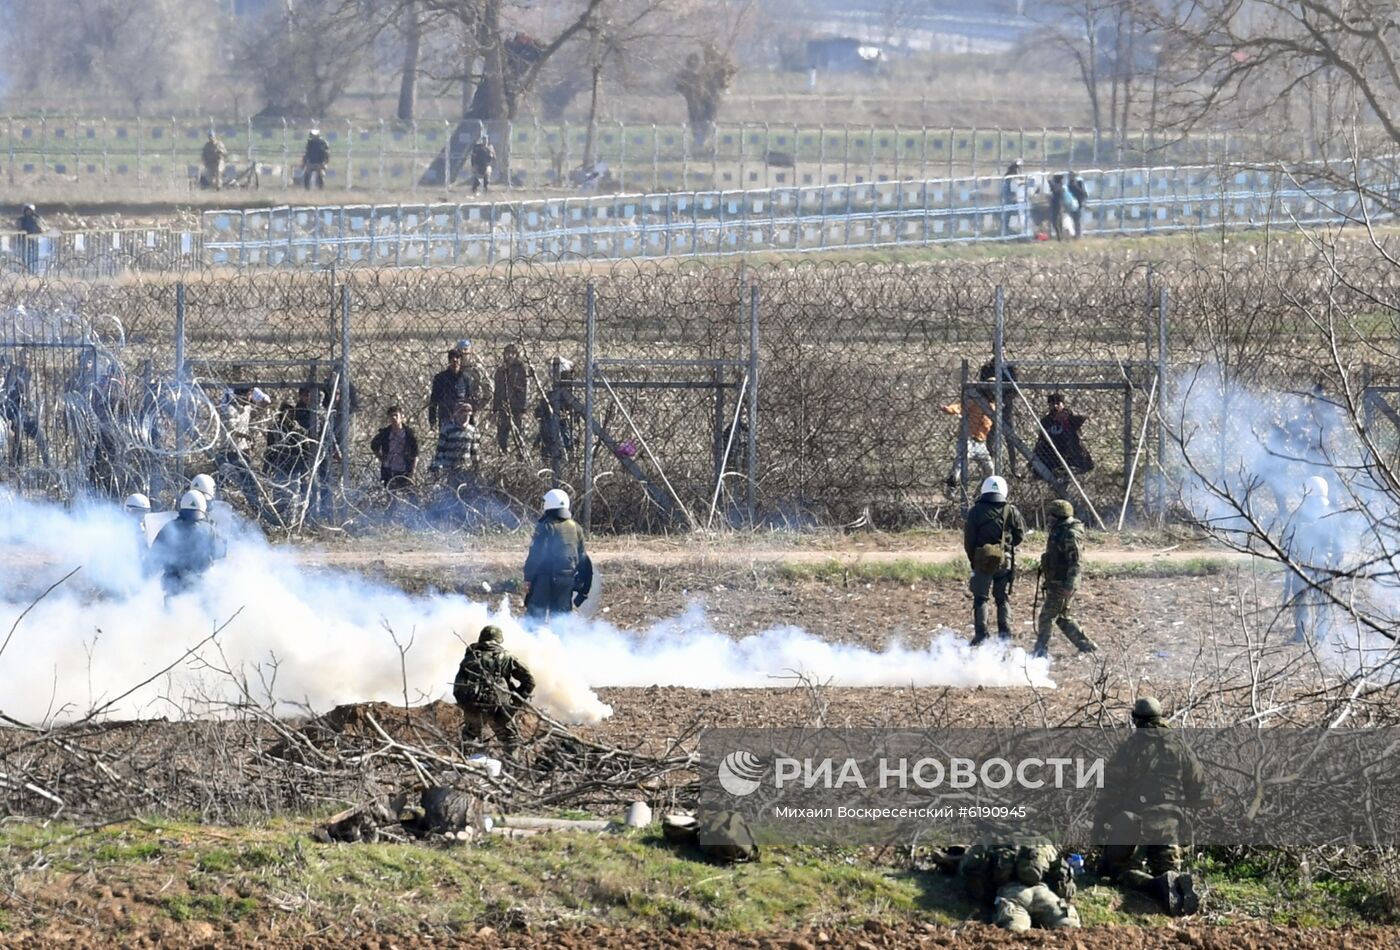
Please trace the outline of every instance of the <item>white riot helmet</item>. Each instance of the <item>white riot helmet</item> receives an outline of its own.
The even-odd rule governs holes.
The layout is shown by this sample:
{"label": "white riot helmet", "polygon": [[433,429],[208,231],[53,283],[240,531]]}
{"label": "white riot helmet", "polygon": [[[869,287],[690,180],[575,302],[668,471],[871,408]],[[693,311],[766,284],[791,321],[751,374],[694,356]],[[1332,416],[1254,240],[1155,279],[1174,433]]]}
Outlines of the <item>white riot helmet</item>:
{"label": "white riot helmet", "polygon": [[985,479],[982,484],[980,490],[981,497],[990,497],[992,501],[1006,502],[1008,491],[1006,479],[994,475]]}
{"label": "white riot helmet", "polygon": [[193,511],[203,514],[207,512],[207,502],[205,497],[199,490],[191,490],[184,493],[180,500],[178,508],[180,512]]}
{"label": "white riot helmet", "polygon": [[1329,486],[1325,478],[1318,476],[1311,476],[1304,481],[1304,498],[1317,498],[1323,505],[1329,502]]}
{"label": "white riot helmet", "polygon": [[191,490],[199,493],[205,496],[206,500],[213,500],[216,494],[216,488],[214,479],[208,474],[202,473],[193,477],[189,486]]}
{"label": "white riot helmet", "polygon": [[133,493],[126,498],[124,506],[127,511],[136,514],[144,514],[151,512],[151,504],[149,499],[145,494],[139,493]]}
{"label": "white riot helmet", "polygon": [[542,509],[546,513],[557,510],[567,517],[569,513],[570,501],[568,494],[560,489],[550,489],[543,497]]}

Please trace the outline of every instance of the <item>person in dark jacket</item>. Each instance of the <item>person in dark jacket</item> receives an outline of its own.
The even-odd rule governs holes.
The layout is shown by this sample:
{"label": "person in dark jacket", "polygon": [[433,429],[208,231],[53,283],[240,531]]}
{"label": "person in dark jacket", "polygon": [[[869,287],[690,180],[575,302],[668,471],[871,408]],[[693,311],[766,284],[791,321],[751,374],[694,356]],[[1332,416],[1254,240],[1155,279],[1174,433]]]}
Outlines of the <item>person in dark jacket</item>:
{"label": "person in dark jacket", "polygon": [[310,190],[314,178],[318,189],[324,189],[325,171],[330,159],[330,148],[318,129],[310,129],[305,146],[302,163],[304,188]]}
{"label": "person in dark jacket", "polygon": [[447,351],[447,367],[432,377],[429,400],[428,413],[429,423],[438,427],[439,433],[451,423],[455,407],[462,402],[477,403],[471,377],[463,368],[464,355],[461,349],[454,347]]}
{"label": "person in dark jacket", "polygon": [[39,216],[34,204],[25,204],[18,222],[18,229],[25,235],[22,239],[24,246],[24,258],[27,270],[33,271],[38,263],[41,246],[41,237],[47,230],[46,222]]}
{"label": "person in dark jacket", "polygon": [[1019,510],[1007,502],[1007,482],[999,476],[991,476],[982,483],[980,497],[966,515],[964,531],[964,548],[973,571],[969,583],[974,605],[974,637],[970,644],[977,647],[988,639],[987,608],[989,596],[995,599],[998,635],[1004,642],[1011,639],[1009,600],[1015,572],[1015,549],[1025,537],[1025,524]]}
{"label": "person in dark jacket", "polygon": [[1094,469],[1094,462],[1081,437],[1081,429],[1087,421],[1087,416],[1074,413],[1067,409],[1063,395],[1057,392],[1050,394],[1047,401],[1049,411],[1040,419],[1040,432],[1034,451],[1035,459],[1050,471],[1063,479],[1066,467],[1059,462],[1062,456],[1070,471],[1078,474],[1086,473]]}
{"label": "person in dark jacket", "polygon": [[167,597],[191,590],[216,559],[219,548],[216,533],[207,519],[207,502],[201,493],[191,490],[182,496],[177,517],[160,529],[152,545],[150,553],[150,565],[162,574],[162,585]]}
{"label": "person in dark jacket", "polygon": [[479,188],[489,192],[489,179],[496,160],[496,152],[490,142],[487,134],[483,132],[478,140],[473,146],[470,152],[469,158],[472,171],[472,191],[475,195]]}
{"label": "person in dark jacket", "polygon": [[388,424],[379,430],[370,442],[371,452],[380,463],[381,482],[391,491],[407,488],[413,480],[420,449],[415,432],[405,424],[402,410],[398,405],[392,405],[387,409]]}
{"label": "person in dark jacket", "polygon": [[524,566],[526,612],[528,616],[542,620],[551,615],[567,615],[584,599],[591,583],[591,565],[586,554],[582,528],[571,518],[568,495],[559,488],[546,493],[543,500],[543,513],[537,524],[529,553]]}
{"label": "person in dark jacket", "polygon": [[[1160,702],[1154,697],[1140,697],[1131,709],[1134,731],[1119,748],[1107,765],[1108,787],[1116,790],[1111,801],[1101,803],[1094,825],[1105,834],[1098,870],[1099,876],[1154,898],[1170,916],[1194,915],[1200,904],[1194,876],[1184,870],[1180,840],[1188,812],[1209,805],[1206,774],[1194,752],[1168,727]],[[1115,811],[1120,805],[1132,803],[1132,812]]]}
{"label": "person in dark jacket", "polygon": [[454,682],[454,698],[464,714],[461,732],[463,745],[480,742],[486,725],[490,723],[494,735],[501,741],[507,753],[513,753],[520,742],[516,715],[520,707],[527,703],[535,688],[535,680],[527,667],[504,649],[502,632],[498,626],[488,625],[481,630],[477,642],[467,648]]}
{"label": "person in dark jacket", "polygon": [[523,416],[528,404],[528,372],[515,344],[507,344],[503,351],[503,361],[496,371],[492,405],[492,412],[495,417],[497,446],[503,455],[507,452],[513,438],[519,458],[524,458]]}
{"label": "person in dark jacket", "polygon": [[1064,175],[1057,174],[1052,176],[1050,182],[1049,213],[1050,223],[1057,241],[1064,241],[1064,235],[1065,191]]}

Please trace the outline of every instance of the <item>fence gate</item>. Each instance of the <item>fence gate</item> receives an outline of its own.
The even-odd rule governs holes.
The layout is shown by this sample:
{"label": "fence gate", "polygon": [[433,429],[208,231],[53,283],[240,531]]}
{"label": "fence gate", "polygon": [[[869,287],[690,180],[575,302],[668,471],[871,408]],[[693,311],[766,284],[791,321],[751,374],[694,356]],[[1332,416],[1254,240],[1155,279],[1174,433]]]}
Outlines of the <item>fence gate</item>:
{"label": "fence gate", "polygon": [[84,493],[84,485],[101,494],[116,496],[127,489],[129,480],[123,466],[126,447],[123,440],[129,411],[125,375],[115,356],[95,342],[83,322],[16,310],[0,317],[0,470],[23,490],[43,495],[56,494],[68,497]]}
{"label": "fence gate", "polygon": [[[750,286],[743,308],[748,330],[745,351],[737,357],[609,356],[597,352],[597,309],[593,285],[588,285],[586,299],[587,324],[582,379],[554,367],[551,376],[558,412],[553,419],[581,427],[583,488],[576,507],[586,528],[597,508],[607,502],[610,479],[621,474],[646,494],[646,509],[663,528],[706,529],[719,521],[755,524],[758,420],[758,288]],[[606,470],[599,460],[606,457],[616,468]]]}

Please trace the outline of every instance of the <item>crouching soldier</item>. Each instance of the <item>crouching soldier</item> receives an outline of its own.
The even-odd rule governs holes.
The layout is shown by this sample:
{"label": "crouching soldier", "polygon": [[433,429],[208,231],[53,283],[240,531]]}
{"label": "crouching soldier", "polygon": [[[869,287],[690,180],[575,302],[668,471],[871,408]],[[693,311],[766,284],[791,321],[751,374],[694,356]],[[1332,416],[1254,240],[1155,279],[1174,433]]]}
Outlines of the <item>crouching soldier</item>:
{"label": "crouching soldier", "polygon": [[1187,809],[1205,804],[1205,773],[1193,752],[1168,728],[1158,699],[1143,696],[1132,707],[1134,731],[1114,755],[1107,768],[1107,788],[1122,790],[1114,796],[1117,803],[1133,805],[1133,811],[1119,810],[1115,804],[1101,810],[1096,822],[1105,840],[1097,870],[1100,876],[1154,898],[1165,912],[1174,916],[1195,914],[1200,902],[1192,875],[1182,871],[1181,828]]}
{"label": "crouching soldier", "polygon": [[1055,500],[1048,508],[1051,524],[1045,551],[1040,562],[1040,573],[1044,588],[1044,602],[1037,620],[1037,638],[1033,653],[1037,657],[1047,657],[1052,624],[1057,626],[1081,653],[1093,652],[1098,648],[1084,633],[1070,612],[1070,605],[1079,581],[1084,525],[1074,518],[1074,509],[1067,500]]}
{"label": "crouching soldier", "polygon": [[481,742],[485,726],[490,723],[494,735],[502,744],[507,754],[512,754],[519,745],[519,729],[515,717],[519,710],[529,699],[535,689],[535,681],[528,669],[503,648],[503,635],[500,627],[489,625],[481,630],[477,642],[467,648],[454,683],[454,697],[463,713],[461,736],[463,744]]}
{"label": "crouching soldier", "polygon": [[975,844],[963,855],[958,869],[969,897],[978,905],[992,908],[992,921],[996,926],[1015,932],[1025,932],[1034,926],[1046,929],[1078,928],[1082,924],[1072,901],[1075,891],[1073,875],[1068,862],[1047,838],[1036,836],[1008,836]]}

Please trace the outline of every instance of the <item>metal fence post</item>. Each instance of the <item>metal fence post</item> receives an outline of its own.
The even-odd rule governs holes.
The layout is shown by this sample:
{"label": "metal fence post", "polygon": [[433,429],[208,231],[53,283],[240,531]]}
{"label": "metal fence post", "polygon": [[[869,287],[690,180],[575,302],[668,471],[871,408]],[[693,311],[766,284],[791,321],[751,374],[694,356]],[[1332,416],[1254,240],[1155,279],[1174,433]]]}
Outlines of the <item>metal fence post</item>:
{"label": "metal fence post", "polygon": [[1158,460],[1157,511],[1160,519],[1165,519],[1166,503],[1166,469],[1165,465],[1166,447],[1166,432],[1161,422],[1162,414],[1161,407],[1167,398],[1168,342],[1168,330],[1169,298],[1167,286],[1162,286],[1159,291],[1158,306],[1158,344],[1157,357],[1158,389],[1157,410]]}
{"label": "metal fence post", "polygon": [[594,414],[595,382],[596,300],[594,284],[590,281],[586,286],[585,305],[585,373],[583,483],[581,514],[585,530],[591,530],[591,498],[593,490],[593,430],[592,425]]}
{"label": "metal fence post", "polygon": [[1001,471],[1004,439],[1004,382],[1005,296],[1004,285],[998,284],[995,288],[994,303],[995,313],[994,336],[994,364],[995,380],[994,384],[995,398],[993,409],[993,463],[994,471]]}
{"label": "metal fence post", "polygon": [[347,119],[346,124],[345,173],[345,190],[350,191],[353,185],[353,148],[354,132],[351,120]]}
{"label": "metal fence post", "polygon": [[654,192],[660,190],[659,175],[659,141],[657,128],[654,122],[651,125],[652,153],[652,181],[651,190]]}
{"label": "metal fence post", "polygon": [[185,345],[186,339],[186,287],[183,281],[176,283],[175,345],[175,447],[177,466],[183,467],[185,448],[185,435],[186,413],[185,407],[186,351]]}
{"label": "metal fence post", "polygon": [[759,335],[760,291],[757,283],[750,286],[749,341],[748,432],[747,463],[748,470],[747,501],[749,524],[756,527],[757,507],[756,478],[758,457],[759,391]]}
{"label": "metal fence post", "polygon": [[345,504],[345,492],[349,481],[351,452],[350,439],[352,398],[350,393],[351,299],[349,284],[340,284],[341,325],[340,330],[340,379],[338,388],[339,406],[331,406],[336,413],[336,430],[340,459],[340,503]]}
{"label": "metal fence post", "polygon": [[136,130],[136,180],[138,185],[142,184],[144,180],[143,164],[144,136],[143,124],[140,116],[138,115],[135,120]]}
{"label": "metal fence post", "polygon": [[684,122],[681,127],[682,167],[681,191],[689,191],[689,180],[688,182],[691,133],[689,124]]}
{"label": "metal fence post", "polygon": [[627,134],[625,125],[622,121],[618,121],[619,135],[618,182],[619,189],[625,193],[626,157],[626,144]]}

